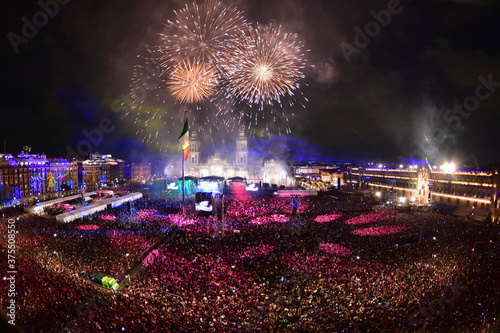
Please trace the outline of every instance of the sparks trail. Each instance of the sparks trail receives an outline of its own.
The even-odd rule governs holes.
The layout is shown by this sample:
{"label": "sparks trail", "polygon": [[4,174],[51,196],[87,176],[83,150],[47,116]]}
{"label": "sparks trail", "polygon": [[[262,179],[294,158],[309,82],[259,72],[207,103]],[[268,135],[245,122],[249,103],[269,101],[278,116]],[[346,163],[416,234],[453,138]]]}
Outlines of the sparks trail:
{"label": "sparks trail", "polygon": [[213,67],[202,62],[191,62],[190,60],[186,60],[175,66],[174,70],[172,72],[168,85],[168,89],[174,98],[184,104],[192,104],[199,103],[215,93],[218,82],[216,73]]}
{"label": "sparks trail", "polygon": [[161,43],[158,48],[163,54],[159,59],[165,70],[169,70],[187,59],[208,63],[220,69],[220,64],[230,57],[239,37],[245,32],[247,24],[241,12],[231,5],[227,6],[217,1],[209,0],[200,6],[193,2],[192,6],[187,5],[179,11],[175,11],[176,21],[167,21],[166,28],[166,33],[160,34],[161,38]]}
{"label": "sparks trail", "polygon": [[249,29],[249,34],[243,37],[236,51],[236,56],[229,61],[227,70],[231,91],[234,95],[246,101],[251,104],[264,105],[282,104],[284,96],[294,96],[294,91],[300,87],[299,81],[304,78],[303,71],[305,67],[303,48],[296,35],[282,32],[280,27],[258,25]]}
{"label": "sparks trail", "polygon": [[169,148],[168,142],[173,142],[169,125],[179,123],[183,113],[188,109],[194,122],[193,126],[213,132],[222,130],[231,131],[245,126],[251,134],[290,134],[289,120],[295,116],[295,105],[304,107],[306,100],[299,89],[306,63],[302,43],[295,34],[284,32],[280,26],[249,25],[240,11],[232,5],[226,6],[218,1],[210,0],[200,5],[194,2],[175,12],[175,19],[166,23],[158,44],[139,57],[139,64],[135,67],[131,88],[130,114],[144,143],[156,145],[163,152]]}

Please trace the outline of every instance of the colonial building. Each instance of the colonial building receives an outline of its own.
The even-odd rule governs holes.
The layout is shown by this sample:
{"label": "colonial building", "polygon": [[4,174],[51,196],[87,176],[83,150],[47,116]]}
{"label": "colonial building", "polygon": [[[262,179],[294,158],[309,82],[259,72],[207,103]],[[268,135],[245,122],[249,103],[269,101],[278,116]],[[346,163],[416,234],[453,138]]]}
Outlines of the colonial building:
{"label": "colonial building", "polygon": [[393,199],[398,199],[403,202],[412,202],[423,204],[430,202],[452,206],[457,206],[470,211],[477,210],[489,211],[494,208],[499,208],[498,198],[499,194],[500,176],[495,168],[487,170],[466,170],[452,171],[440,170],[419,166],[402,167],[398,168],[353,166],[349,169],[348,182],[358,189],[373,189],[381,196],[390,192]]}
{"label": "colonial building", "polygon": [[[0,186],[2,186],[2,190],[4,201],[19,200],[28,195],[32,189],[31,177],[35,172],[39,173],[42,177],[46,175],[49,167],[48,162],[45,158],[41,156],[36,163],[27,163],[23,160],[16,158],[10,154],[1,155],[0,166]],[[39,182],[40,186],[44,186],[42,182]]]}
{"label": "colonial building", "polygon": [[0,186],[2,186],[3,202],[14,201],[18,201],[24,198],[51,193],[67,192],[72,190],[77,182],[77,171],[76,164],[61,158],[55,159],[49,159],[43,154],[31,154],[29,147],[24,147],[24,150],[16,157],[9,154],[0,156]]}
{"label": "colonial building", "polygon": [[291,187],[295,185],[295,179],[291,169],[286,162],[278,159],[271,155],[262,158],[254,157],[249,157],[248,140],[243,130],[240,130],[235,143],[235,149],[231,150],[226,149],[224,140],[221,148],[215,151],[214,155],[206,157],[206,162],[202,162],[201,149],[201,143],[196,132],[193,132],[190,141],[190,149],[189,156],[185,166],[185,175],[198,178],[209,177],[221,177],[227,179],[238,177],[245,178],[248,183],[266,183],[270,185],[285,186]]}
{"label": "colonial building", "polygon": [[52,184],[48,189],[48,191],[53,192],[58,192],[71,191],[77,188],[78,180],[78,165],[76,161],[69,161],[63,158],[49,158],[49,178],[52,178]]}
{"label": "colonial building", "polygon": [[148,180],[152,178],[152,168],[151,164],[131,163],[130,167],[131,171],[131,182],[138,183]]}
{"label": "colonial building", "polygon": [[102,155],[95,153],[88,156],[89,158],[83,161],[78,161],[78,182],[79,186],[85,186],[86,189],[91,190],[96,189],[105,184],[115,184],[126,181],[125,170],[125,162],[120,159],[115,159],[110,155]]}
{"label": "colonial building", "polygon": [[0,204],[17,202],[27,198],[47,195],[68,194],[78,190],[83,184],[88,190],[96,189],[106,183],[116,183],[125,180],[124,161],[113,158],[109,155],[94,155],[83,161],[69,161],[63,158],[48,158],[43,154],[32,154],[29,147],[24,147],[23,151],[16,157],[10,154],[0,154]]}
{"label": "colonial building", "polygon": [[332,184],[336,186],[344,186],[344,172],[341,171],[341,167],[337,165],[321,163],[301,163],[299,164],[295,164],[293,168],[295,177],[298,178],[314,180],[321,180],[322,182]]}

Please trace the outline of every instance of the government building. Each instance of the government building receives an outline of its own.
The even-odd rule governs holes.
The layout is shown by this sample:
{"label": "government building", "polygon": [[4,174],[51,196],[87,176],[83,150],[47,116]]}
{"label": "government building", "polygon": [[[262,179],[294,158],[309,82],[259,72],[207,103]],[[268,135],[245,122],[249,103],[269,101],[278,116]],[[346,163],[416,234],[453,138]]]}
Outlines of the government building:
{"label": "government building", "polygon": [[404,167],[394,168],[370,166],[351,166],[348,171],[347,182],[353,188],[363,190],[373,190],[376,195],[382,199],[401,205],[418,204],[422,205],[431,203],[452,210],[454,206],[456,215],[461,215],[473,217],[479,215],[481,219],[490,213],[496,208],[500,208],[499,197],[500,176],[496,167],[480,170],[458,170],[442,168],[433,168],[415,165]]}
{"label": "government building", "polygon": [[269,154],[264,157],[249,156],[248,139],[245,135],[244,130],[240,130],[235,143],[235,149],[228,150],[225,146],[225,141],[223,140],[221,148],[216,150],[212,156],[201,156],[201,143],[196,132],[193,132],[190,138],[190,147],[189,156],[185,166],[185,175],[196,178],[213,177],[218,177],[226,179],[237,178],[244,178],[248,184],[259,183],[280,186],[291,187],[295,186],[295,179],[291,167],[284,161],[280,160]]}
{"label": "government building", "polygon": [[91,154],[86,160],[69,160],[62,158],[49,158],[44,154],[31,154],[31,148],[26,146],[16,157],[11,154],[0,154],[0,206],[5,205],[25,202],[32,198],[40,199],[72,194],[82,189],[91,190],[99,189],[103,186],[112,186],[119,183],[124,184],[127,179],[124,160],[114,159],[111,155]]}

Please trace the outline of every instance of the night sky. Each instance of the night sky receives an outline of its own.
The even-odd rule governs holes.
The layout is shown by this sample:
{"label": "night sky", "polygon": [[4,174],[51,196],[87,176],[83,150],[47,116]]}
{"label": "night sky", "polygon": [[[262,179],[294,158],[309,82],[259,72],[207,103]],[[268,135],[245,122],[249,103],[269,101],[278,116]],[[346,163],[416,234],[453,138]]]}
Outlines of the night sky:
{"label": "night sky", "polygon": [[[250,22],[281,24],[285,31],[298,34],[308,50],[305,78],[301,83],[301,92],[308,100],[305,109],[300,109],[290,121],[291,135],[274,140],[292,157],[313,160],[335,161],[400,162],[406,158],[425,159],[436,165],[448,160],[469,164],[500,161],[498,128],[500,111],[500,46],[498,35],[500,28],[500,6],[498,1],[479,0],[421,1],[251,0],[226,1],[236,4]],[[74,150],[84,137],[84,132],[104,127],[107,132],[94,144],[96,151],[135,161],[157,153],[154,146],[142,144],[131,119],[112,111],[113,102],[127,95],[138,54],[156,43],[163,22],[174,17],[173,10],[181,8],[187,2],[180,0],[111,0],[61,1],[57,12],[38,28],[38,32],[15,47],[9,38],[15,35],[23,38],[23,17],[31,23],[42,7],[35,1],[10,1],[2,6],[2,111],[0,130],[2,141],[1,151],[17,154],[23,145],[30,145],[35,153],[45,153],[51,157],[67,156],[69,146]],[[172,132],[177,132],[178,123],[167,124]],[[382,23],[374,23],[377,14]]]}

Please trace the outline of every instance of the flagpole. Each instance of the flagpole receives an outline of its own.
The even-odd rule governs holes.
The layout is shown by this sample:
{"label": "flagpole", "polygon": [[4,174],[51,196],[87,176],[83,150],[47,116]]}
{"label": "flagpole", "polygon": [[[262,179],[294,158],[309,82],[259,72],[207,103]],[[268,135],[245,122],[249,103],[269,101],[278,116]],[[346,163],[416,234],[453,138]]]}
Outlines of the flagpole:
{"label": "flagpole", "polygon": [[[183,205],[182,207],[183,215],[184,217],[186,213],[185,210],[185,163],[184,150],[182,153],[182,196]],[[184,119],[184,123],[186,121],[187,113],[187,111],[185,111]]]}
{"label": "flagpole", "polygon": [[184,155],[183,153],[182,160],[182,208],[183,216],[185,216],[185,166]]}

